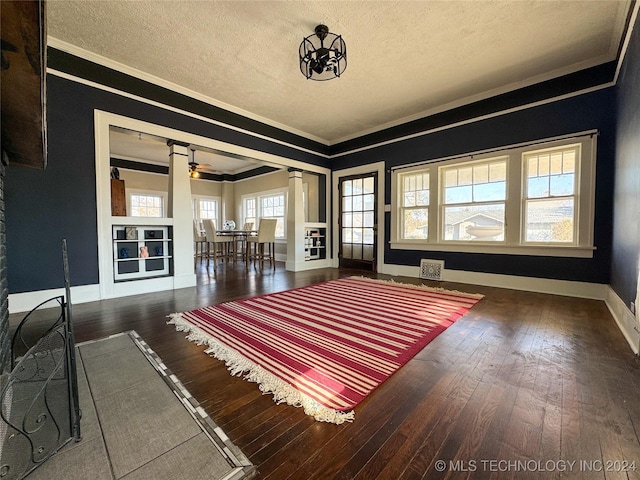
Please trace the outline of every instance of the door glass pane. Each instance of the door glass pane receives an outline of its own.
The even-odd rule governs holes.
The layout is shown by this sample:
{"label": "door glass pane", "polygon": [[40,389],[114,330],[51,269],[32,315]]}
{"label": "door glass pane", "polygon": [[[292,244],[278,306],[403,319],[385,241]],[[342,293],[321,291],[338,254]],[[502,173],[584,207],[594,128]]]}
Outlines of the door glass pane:
{"label": "door glass pane", "polygon": [[363,179],[357,179],[353,180],[353,195],[362,194],[363,192]]}
{"label": "door glass pane", "polygon": [[352,236],[353,229],[351,228],[343,228],[342,231],[342,241],[347,243],[351,243],[353,234]]}
{"label": "door glass pane", "polygon": [[373,227],[374,225],[374,216],[373,212],[365,212],[364,215],[363,222],[363,226],[366,227]]}
{"label": "door glass pane", "polygon": [[363,214],[360,212],[354,212],[353,215],[353,227],[362,227],[363,225]]}
{"label": "door glass pane", "polygon": [[343,227],[352,227],[353,225],[352,221],[353,217],[353,214],[351,213],[343,213]]}
{"label": "door glass pane", "polygon": [[343,258],[351,259],[352,257],[352,248],[351,244],[344,243],[342,247],[343,249]]}
{"label": "door glass pane", "polygon": [[364,193],[366,194],[373,193],[374,191],[374,179],[373,177],[369,177],[364,179]]}
{"label": "door glass pane", "polygon": [[343,182],[343,195],[349,196],[352,195],[352,181],[350,180]]}
{"label": "door glass pane", "polygon": [[342,211],[345,212],[350,212],[353,210],[352,205],[352,197],[343,197],[343,206]]}
{"label": "door glass pane", "polygon": [[373,245],[363,245],[363,260],[372,261],[374,257],[373,252]]}
{"label": "door glass pane", "polygon": [[353,203],[352,207],[354,211],[361,211],[363,208],[363,196],[361,195],[357,195],[352,197],[353,201]]}
{"label": "door glass pane", "polygon": [[374,230],[371,228],[367,228],[363,229],[363,243],[368,244],[373,244],[374,242]]}
{"label": "door glass pane", "polygon": [[374,206],[374,195],[372,194],[366,194],[368,195],[364,195],[364,210],[373,210]]}
{"label": "door glass pane", "polygon": [[354,244],[352,247],[352,257],[350,258],[357,259],[362,259],[362,245],[358,244]]}
{"label": "door glass pane", "polygon": [[358,244],[362,243],[362,228],[353,228],[352,231],[352,236],[351,243]]}

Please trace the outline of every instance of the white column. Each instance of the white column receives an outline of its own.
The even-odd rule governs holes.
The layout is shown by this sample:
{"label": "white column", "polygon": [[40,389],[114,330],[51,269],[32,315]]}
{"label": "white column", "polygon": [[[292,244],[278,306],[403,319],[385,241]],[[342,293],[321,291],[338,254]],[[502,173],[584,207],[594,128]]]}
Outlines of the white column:
{"label": "white column", "polygon": [[305,264],[304,257],[304,242],[305,218],[303,206],[303,192],[302,171],[295,169],[289,169],[289,186],[287,216],[287,256],[286,269],[290,271],[297,271],[302,270]]}
{"label": "white column", "polygon": [[168,216],[173,219],[173,244],[174,288],[181,288],[196,285],[196,278],[193,265],[194,244],[193,239],[191,193],[189,171],[188,145],[186,144],[169,140],[170,154],[168,197]]}

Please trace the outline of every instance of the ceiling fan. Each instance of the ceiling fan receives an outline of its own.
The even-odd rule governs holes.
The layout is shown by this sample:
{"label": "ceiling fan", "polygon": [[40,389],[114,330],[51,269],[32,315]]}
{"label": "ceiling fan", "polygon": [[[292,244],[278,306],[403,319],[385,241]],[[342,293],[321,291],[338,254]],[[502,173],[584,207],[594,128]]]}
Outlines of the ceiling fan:
{"label": "ceiling fan", "polygon": [[200,164],[195,161],[195,149],[191,149],[192,154],[191,155],[191,160],[188,165],[189,165],[189,176],[192,178],[200,178],[200,172],[216,173],[216,170],[212,169],[210,164]]}

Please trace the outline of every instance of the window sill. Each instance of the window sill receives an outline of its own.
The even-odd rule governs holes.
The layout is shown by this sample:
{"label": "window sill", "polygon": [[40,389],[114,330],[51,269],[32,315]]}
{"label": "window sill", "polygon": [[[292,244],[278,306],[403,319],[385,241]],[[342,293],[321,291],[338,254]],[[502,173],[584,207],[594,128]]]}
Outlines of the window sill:
{"label": "window sill", "polygon": [[391,249],[402,250],[429,251],[494,254],[558,257],[589,258],[593,258],[593,252],[597,247],[566,246],[518,245],[510,245],[470,244],[435,243],[415,242],[405,241],[403,242],[390,242]]}

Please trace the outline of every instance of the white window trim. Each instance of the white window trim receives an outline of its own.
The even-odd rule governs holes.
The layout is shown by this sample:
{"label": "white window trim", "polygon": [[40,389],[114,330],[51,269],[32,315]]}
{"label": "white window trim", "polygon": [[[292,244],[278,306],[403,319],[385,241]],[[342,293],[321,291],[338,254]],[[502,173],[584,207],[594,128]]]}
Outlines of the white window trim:
{"label": "white window trim", "polygon": [[168,218],[167,213],[167,208],[168,204],[167,200],[168,196],[167,192],[155,190],[148,190],[125,188],[126,201],[127,207],[127,212],[132,212],[131,199],[131,195],[140,195],[160,197],[162,198],[162,207],[163,213],[162,217],[141,217],[130,215],[135,218]]}
{"label": "white window trim", "polygon": [[[220,220],[221,216],[221,196],[210,196],[198,194],[192,194],[192,202],[198,202],[201,200],[215,201],[217,205],[216,219]],[[199,206],[196,211],[196,220],[203,220],[200,216]],[[217,226],[216,228],[221,229],[221,226]]]}
{"label": "white window trim", "polygon": [[[404,250],[505,254],[562,257],[591,258],[596,248],[593,244],[594,236],[596,166],[597,131],[580,133],[569,138],[544,140],[539,142],[513,146],[491,152],[471,154],[448,159],[442,159],[406,168],[402,167],[392,171],[391,192],[392,205],[391,214],[391,231],[390,248]],[[463,163],[466,156],[468,161],[486,160],[506,155],[510,157],[507,167],[507,176],[508,180],[505,219],[506,230],[504,242],[473,242],[447,241],[442,240],[442,191],[440,167]],[[522,173],[525,153],[575,144],[581,144],[581,157],[579,170],[577,174],[577,210],[578,226],[575,243],[570,245],[560,244],[536,244],[523,242],[524,201],[523,203],[524,179]],[[399,177],[400,173],[418,172],[429,169],[430,177],[429,240],[403,240],[400,234],[400,194]],[[519,201],[508,201],[515,198]],[[508,225],[516,225],[515,229]]]}
{"label": "white window trim", "polygon": [[256,220],[258,225],[254,226],[255,228],[259,227],[259,222],[261,217],[260,212],[261,214],[260,198],[264,197],[284,194],[284,206],[285,210],[284,215],[284,236],[276,239],[276,243],[286,243],[287,237],[288,197],[288,187],[280,188],[246,194],[241,195],[241,205],[243,218],[242,221],[245,222],[245,218],[244,203],[247,198],[256,198]]}

